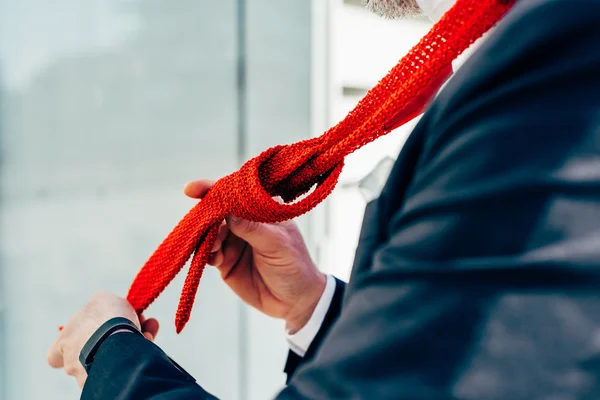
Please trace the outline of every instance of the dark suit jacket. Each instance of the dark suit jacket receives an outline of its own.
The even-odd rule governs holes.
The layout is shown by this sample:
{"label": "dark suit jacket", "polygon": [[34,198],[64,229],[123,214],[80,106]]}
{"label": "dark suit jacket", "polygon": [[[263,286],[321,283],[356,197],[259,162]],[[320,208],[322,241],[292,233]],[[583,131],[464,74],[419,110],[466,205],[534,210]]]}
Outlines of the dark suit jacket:
{"label": "dark suit jacket", "polygon": [[[292,356],[286,365],[290,380],[277,399],[475,399],[479,400],[600,399],[600,206],[600,0],[521,0],[482,46],[457,73],[435,99],[405,145],[379,199],[368,205],[352,276],[342,300],[343,284],[338,283],[335,299],[325,323],[304,359]],[[83,399],[162,399],[213,398],[171,363],[158,347],[133,334],[112,335],[101,348],[83,392]]]}

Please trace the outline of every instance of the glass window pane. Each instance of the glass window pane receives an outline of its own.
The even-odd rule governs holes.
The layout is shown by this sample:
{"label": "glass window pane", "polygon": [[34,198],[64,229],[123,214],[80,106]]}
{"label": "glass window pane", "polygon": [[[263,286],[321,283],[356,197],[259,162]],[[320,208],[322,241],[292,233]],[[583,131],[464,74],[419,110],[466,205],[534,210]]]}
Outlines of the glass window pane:
{"label": "glass window pane", "polygon": [[[78,390],[70,378],[47,367],[44,356],[60,325],[97,290],[111,290],[123,295],[136,272],[163,237],[194,203],[180,193],[184,182],[197,177],[219,178],[238,167],[237,143],[236,32],[236,1],[160,0],[0,0],[0,37],[2,182],[1,235],[0,251],[4,280],[0,289],[7,305],[4,340],[9,368],[3,371],[6,395],[9,400],[78,398]],[[230,399],[237,399],[239,376],[239,302],[211,268],[203,281],[191,322],[181,336],[175,337],[173,320],[183,276],[176,281],[147,313],[161,318],[162,330],[158,340],[179,363],[202,380],[208,390]]]}

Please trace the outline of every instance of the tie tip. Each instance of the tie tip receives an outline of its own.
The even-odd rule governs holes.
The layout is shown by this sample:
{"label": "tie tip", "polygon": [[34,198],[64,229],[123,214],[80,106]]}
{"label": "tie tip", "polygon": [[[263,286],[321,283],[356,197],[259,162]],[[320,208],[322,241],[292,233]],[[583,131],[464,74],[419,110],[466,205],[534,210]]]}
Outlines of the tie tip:
{"label": "tie tip", "polygon": [[188,321],[188,319],[182,318],[176,318],[175,323],[176,329],[176,333],[179,334],[180,334],[186,325]]}

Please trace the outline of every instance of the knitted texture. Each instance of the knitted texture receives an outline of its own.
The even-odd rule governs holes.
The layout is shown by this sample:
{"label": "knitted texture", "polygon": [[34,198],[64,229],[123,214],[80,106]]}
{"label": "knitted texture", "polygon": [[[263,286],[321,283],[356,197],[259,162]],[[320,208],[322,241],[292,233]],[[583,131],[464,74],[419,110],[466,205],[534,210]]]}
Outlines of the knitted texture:
{"label": "knitted texture", "polygon": [[[430,31],[358,104],[344,119],[321,136],[292,144],[273,147],[245,163],[240,170],[217,181],[207,194],[179,223],[154,252],[135,278],[127,297],[137,312],[141,313],[152,303],[192,257],[190,268],[183,287],[176,316],[176,329],[179,334],[189,319],[197,289],[220,225],[226,216],[233,215],[256,222],[273,223],[295,218],[311,210],[333,191],[343,167],[345,156],[419,115],[450,75],[452,61],[501,19],[516,0],[459,0]],[[274,200],[276,196],[282,197],[284,204]]]}

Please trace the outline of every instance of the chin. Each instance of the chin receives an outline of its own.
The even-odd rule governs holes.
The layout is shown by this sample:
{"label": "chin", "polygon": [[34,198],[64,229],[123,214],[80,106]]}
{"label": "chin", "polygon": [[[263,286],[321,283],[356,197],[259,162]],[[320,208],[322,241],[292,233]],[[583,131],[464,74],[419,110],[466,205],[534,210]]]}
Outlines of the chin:
{"label": "chin", "polygon": [[423,16],[423,12],[419,6],[416,0],[363,0],[363,3],[368,10],[382,17],[390,19],[409,19]]}

